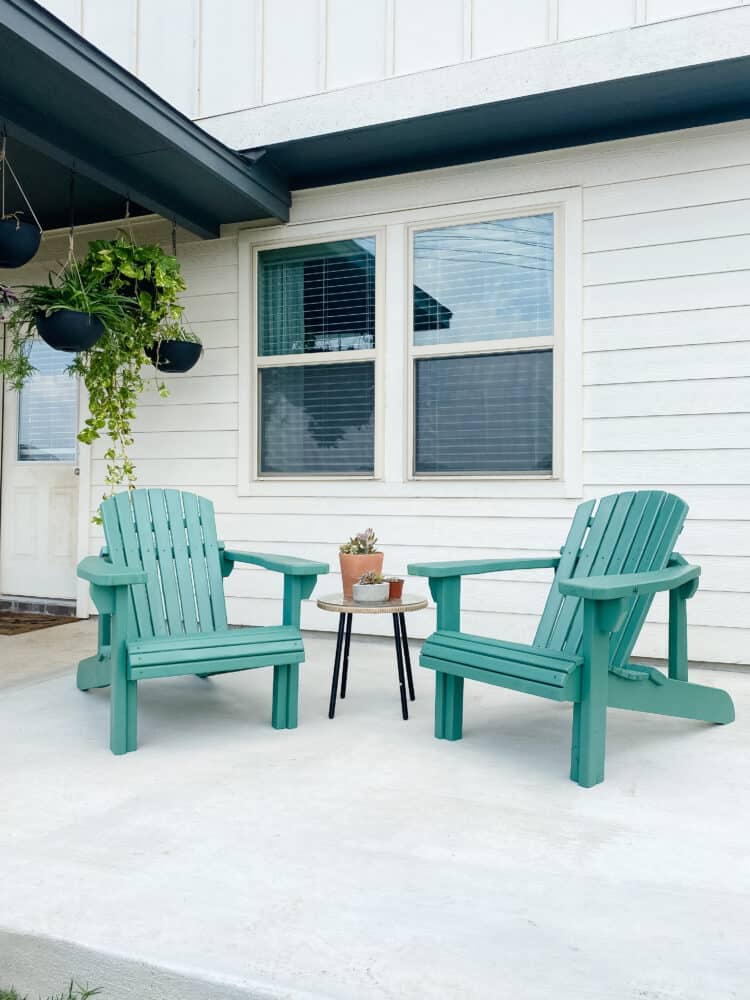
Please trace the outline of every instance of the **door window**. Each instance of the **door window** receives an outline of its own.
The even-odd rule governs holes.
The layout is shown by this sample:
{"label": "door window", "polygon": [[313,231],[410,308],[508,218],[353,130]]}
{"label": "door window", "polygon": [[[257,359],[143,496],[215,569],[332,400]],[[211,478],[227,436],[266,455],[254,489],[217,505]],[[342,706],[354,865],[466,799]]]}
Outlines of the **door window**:
{"label": "door window", "polygon": [[76,380],[66,372],[70,360],[63,354],[54,350],[41,341],[34,341],[31,349],[30,360],[36,371],[20,393],[18,404],[18,440],[17,457],[19,462],[53,462],[74,463],[76,458],[77,402],[78,395]]}

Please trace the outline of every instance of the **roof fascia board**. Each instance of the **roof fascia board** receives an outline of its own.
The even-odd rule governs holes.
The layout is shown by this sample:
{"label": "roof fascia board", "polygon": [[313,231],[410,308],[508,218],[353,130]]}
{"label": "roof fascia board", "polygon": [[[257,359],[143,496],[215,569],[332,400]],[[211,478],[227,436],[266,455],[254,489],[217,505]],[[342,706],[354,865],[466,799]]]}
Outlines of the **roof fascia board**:
{"label": "roof fascia board", "polygon": [[174,196],[156,193],[153,184],[147,184],[133,172],[129,172],[120,161],[107,161],[99,151],[91,149],[79,136],[71,137],[72,141],[67,144],[49,134],[49,122],[43,115],[26,108],[22,109],[0,96],[0,116],[8,125],[10,130],[20,141],[69,169],[94,181],[115,192],[122,190],[130,200],[206,239],[216,238],[219,234],[219,226],[214,220],[197,212],[194,206],[177,206]]}
{"label": "roof fascia board", "polygon": [[244,196],[253,200],[280,221],[288,221],[291,197],[283,181],[262,165],[251,165],[242,155],[227,147],[170,105],[149,88],[70,28],[32,0],[0,0],[4,26],[73,76],[152,129],[168,144],[176,148],[206,169],[213,171]]}

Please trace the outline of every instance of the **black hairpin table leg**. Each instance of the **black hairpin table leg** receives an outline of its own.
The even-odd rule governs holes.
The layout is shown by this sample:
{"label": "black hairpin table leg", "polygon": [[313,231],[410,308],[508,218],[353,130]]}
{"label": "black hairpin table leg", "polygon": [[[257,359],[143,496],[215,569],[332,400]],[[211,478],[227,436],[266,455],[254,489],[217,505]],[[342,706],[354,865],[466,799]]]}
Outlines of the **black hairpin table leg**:
{"label": "black hairpin table leg", "polygon": [[393,613],[393,626],[396,651],[398,676],[403,719],[408,721],[408,712],[404,671],[404,665],[402,652],[401,636],[398,613]]}
{"label": "black hairpin table leg", "polygon": [[346,615],[346,626],[343,653],[343,662],[341,686],[341,691],[340,696],[343,700],[346,696],[346,692],[348,677],[349,655],[353,615],[351,613]]}
{"label": "black hairpin table leg", "polygon": [[400,620],[400,627],[404,660],[405,661],[406,675],[409,693],[409,697],[411,701],[415,701],[415,692],[412,671],[405,620],[405,615],[402,611],[398,616]]}
{"label": "black hairpin table leg", "polygon": [[336,648],[334,663],[332,683],[328,714],[329,719],[333,719],[335,714],[336,697],[338,688],[339,673],[346,615],[342,612],[339,616],[339,621]]}

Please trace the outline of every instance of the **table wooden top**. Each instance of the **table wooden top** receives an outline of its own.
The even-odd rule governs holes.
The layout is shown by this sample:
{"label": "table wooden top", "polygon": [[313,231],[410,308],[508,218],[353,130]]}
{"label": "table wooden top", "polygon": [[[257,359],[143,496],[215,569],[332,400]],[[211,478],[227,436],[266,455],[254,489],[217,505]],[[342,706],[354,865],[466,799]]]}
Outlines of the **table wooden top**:
{"label": "table wooden top", "polygon": [[381,602],[363,603],[356,602],[351,598],[344,597],[342,593],[338,593],[319,598],[316,605],[323,610],[349,614],[360,613],[367,614],[406,613],[423,609],[428,606],[427,600],[416,596],[406,594],[400,599]]}

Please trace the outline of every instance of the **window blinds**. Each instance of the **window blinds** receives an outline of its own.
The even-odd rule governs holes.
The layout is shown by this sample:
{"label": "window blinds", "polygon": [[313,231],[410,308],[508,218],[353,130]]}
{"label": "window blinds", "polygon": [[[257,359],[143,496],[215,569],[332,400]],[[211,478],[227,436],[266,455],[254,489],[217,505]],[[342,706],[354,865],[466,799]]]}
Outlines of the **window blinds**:
{"label": "window blinds", "polygon": [[25,385],[18,401],[18,461],[74,462],[76,455],[77,406],[78,391],[76,380],[65,372],[70,360],[41,341],[34,341],[31,348],[30,361],[37,371]]}
{"label": "window blinds", "polygon": [[553,377],[552,350],[417,359],[415,375],[415,415],[416,431],[415,472],[425,474],[482,474],[523,472],[552,473],[552,435]]}
{"label": "window blinds", "polygon": [[264,356],[372,349],[375,344],[375,238],[368,237],[266,251],[259,253],[259,354]]}
{"label": "window blinds", "polygon": [[261,475],[296,474],[329,474],[372,475],[374,468],[374,429],[375,365],[371,362],[306,365],[261,368],[259,373],[260,403],[260,471]]}

